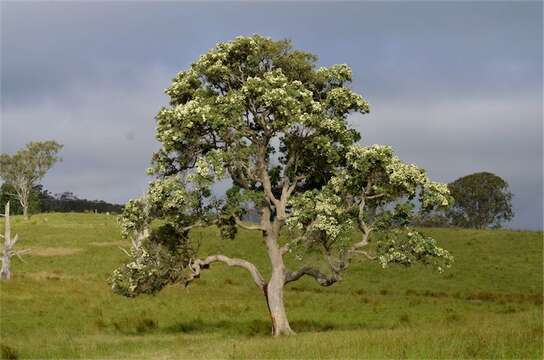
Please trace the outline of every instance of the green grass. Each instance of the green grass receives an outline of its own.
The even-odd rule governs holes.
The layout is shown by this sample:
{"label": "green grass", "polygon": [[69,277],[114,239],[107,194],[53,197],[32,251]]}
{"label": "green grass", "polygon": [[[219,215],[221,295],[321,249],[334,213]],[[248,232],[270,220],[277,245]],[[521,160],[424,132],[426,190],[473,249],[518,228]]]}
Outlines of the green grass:
{"label": "green grass", "polygon": [[[275,339],[270,337],[269,319],[263,296],[245,271],[217,264],[189,287],[171,286],[157,295],[128,299],[112,294],[106,280],[110,272],[125,259],[118,246],[129,247],[129,241],[121,240],[114,216],[86,214],[44,214],[34,216],[26,222],[15,216],[12,230],[21,237],[17,247],[34,249],[24,262],[14,259],[12,269],[15,278],[0,285],[1,340],[3,357],[38,358],[365,358],[543,358],[542,340],[543,242],[542,233],[533,232],[442,229],[426,230],[456,257],[454,267],[441,275],[423,267],[382,269],[375,264],[359,262],[345,276],[342,282],[328,288],[321,288],[309,278],[290,284],[286,292],[286,305],[292,327],[298,333],[295,337]],[[210,227],[193,235],[202,240],[202,254],[220,252],[253,260],[266,273],[267,263],[259,234],[243,231],[232,241],[218,239],[217,230]]]}

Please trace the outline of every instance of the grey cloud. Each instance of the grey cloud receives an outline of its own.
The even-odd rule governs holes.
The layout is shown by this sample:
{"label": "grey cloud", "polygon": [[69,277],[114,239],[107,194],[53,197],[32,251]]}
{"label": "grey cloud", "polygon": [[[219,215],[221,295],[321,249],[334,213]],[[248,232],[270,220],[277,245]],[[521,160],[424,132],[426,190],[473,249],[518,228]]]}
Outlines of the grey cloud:
{"label": "grey cloud", "polygon": [[2,66],[5,107],[23,98],[32,100],[39,96],[63,91],[74,78],[92,79],[106,69],[120,81],[128,81],[139,73],[141,65],[158,65],[178,69],[186,66],[215,43],[242,34],[260,33],[278,38],[292,38],[296,46],[319,54],[324,65],[345,61],[354,67],[358,86],[373,95],[412,92],[421,84],[433,93],[465,91],[468,82],[474,90],[501,90],[505,78],[513,77],[519,86],[538,85],[542,53],[537,45],[542,42],[541,4],[421,3],[285,3],[279,4],[219,3],[99,3],[25,3],[3,2],[2,26]]}
{"label": "grey cloud", "polygon": [[68,102],[63,98],[50,99],[35,106],[4,110],[2,114],[2,147],[4,151],[20,148],[29,140],[46,139],[54,139],[65,145],[62,153],[63,161],[56,166],[45,179],[44,185],[53,192],[72,191],[82,196],[93,198],[100,197],[112,201],[123,202],[135,194],[142,192],[146,182],[145,170],[149,165],[151,154],[160,146],[154,139],[154,115],[167,101],[161,91],[168,83],[171,74],[159,68],[150,68],[142,73],[142,78],[135,82],[135,86],[129,88],[114,82],[101,82],[72,87],[72,99]]}
{"label": "grey cloud", "polygon": [[372,113],[362,118],[352,117],[353,124],[362,130],[364,143],[387,143],[394,146],[401,158],[425,167],[434,179],[447,182],[468,173],[484,170],[495,172],[511,182],[517,214],[512,227],[542,229],[542,2],[458,2],[452,3],[412,2],[247,3],[131,2],[2,2],[1,37],[2,151],[12,152],[31,140],[53,138],[65,144],[64,159],[45,179],[45,186],[53,191],[73,191],[82,196],[120,202],[141,194],[148,180],[144,173],[152,153],[158,146],[154,139],[154,115],[166,101],[162,92],[174,75],[219,41],[227,41],[235,36],[258,33],[275,38],[292,38],[294,46],[320,55],[319,64],[349,63],[354,71],[353,87],[365,95],[372,105]]}
{"label": "grey cloud", "polygon": [[415,163],[427,169],[433,179],[444,182],[450,182],[461,176],[480,171],[489,171],[495,173],[508,181],[514,194],[513,204],[517,215],[511,225],[512,227],[537,229],[542,228],[542,109],[542,101],[535,96],[523,94],[510,98],[491,97],[483,98],[467,98],[462,96],[446,101],[427,102],[419,100],[402,100],[380,99],[373,104],[374,111],[368,116],[352,116],[351,123],[363,133],[363,144],[383,143],[392,145],[403,160]]}

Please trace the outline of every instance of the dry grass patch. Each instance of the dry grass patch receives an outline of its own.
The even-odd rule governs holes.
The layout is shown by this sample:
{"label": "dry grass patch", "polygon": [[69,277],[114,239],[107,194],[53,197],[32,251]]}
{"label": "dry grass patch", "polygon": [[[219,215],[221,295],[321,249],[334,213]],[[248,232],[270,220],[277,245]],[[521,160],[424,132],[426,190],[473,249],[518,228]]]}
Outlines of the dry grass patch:
{"label": "dry grass patch", "polygon": [[33,272],[29,273],[19,274],[19,277],[23,278],[31,278],[31,279],[40,281],[47,280],[83,280],[83,278],[78,276],[67,275],[59,272],[47,272],[44,271],[40,272]]}
{"label": "dry grass patch", "polygon": [[110,242],[89,242],[89,245],[94,246],[100,247],[117,246],[126,246],[131,244],[129,242],[117,241],[112,241]]}
{"label": "dry grass patch", "polygon": [[37,256],[42,256],[46,257],[53,256],[65,256],[74,255],[79,253],[84,250],[81,248],[76,248],[54,247],[32,247],[31,250],[30,255]]}

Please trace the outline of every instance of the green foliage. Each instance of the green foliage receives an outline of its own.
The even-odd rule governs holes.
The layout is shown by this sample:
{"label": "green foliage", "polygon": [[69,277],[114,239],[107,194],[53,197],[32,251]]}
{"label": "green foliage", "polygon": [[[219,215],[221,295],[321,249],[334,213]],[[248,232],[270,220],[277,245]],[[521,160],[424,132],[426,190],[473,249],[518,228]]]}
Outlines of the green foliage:
{"label": "green foliage", "polygon": [[[170,106],[161,109],[157,116],[156,136],[163,146],[153,157],[153,165],[149,172],[157,177],[143,198],[129,202],[120,220],[123,234],[128,237],[140,233],[156,219],[170,224],[180,231],[207,224],[217,224],[223,238],[234,238],[237,232],[235,217],[241,218],[246,212],[248,206],[263,206],[266,202],[262,181],[262,170],[269,174],[274,194],[281,190],[283,179],[303,176],[307,179],[296,192],[318,190],[329,180],[337,165],[343,162],[347,147],[359,139],[359,134],[347,126],[347,115],[351,112],[368,113],[368,103],[347,86],[352,77],[351,70],[347,65],[335,65],[329,68],[315,68],[316,56],[302,51],[293,50],[289,41],[276,41],[256,35],[251,37],[238,37],[231,42],[220,43],[193,63],[189,70],[178,73],[165,93],[170,97]],[[233,182],[233,187],[221,201],[211,198],[211,185],[229,176]],[[271,159],[279,152],[278,163],[272,164]]]}
{"label": "green foliage", "polygon": [[[155,155],[153,173],[165,175],[196,167],[200,171],[203,167],[197,162],[209,162],[210,151],[217,166],[220,161],[236,184],[248,189],[257,187],[258,180],[247,175],[261,145],[267,146],[270,139],[277,136],[283,154],[280,169],[294,176],[310,172],[317,180],[325,170],[332,171],[335,162],[340,160],[344,147],[359,139],[359,134],[347,127],[346,116],[351,111],[368,112],[369,108],[365,100],[345,86],[351,79],[351,71],[347,65],[315,69],[315,55],[291,49],[290,41],[276,41],[258,36],[248,37],[239,37],[229,43],[221,43],[198,59],[188,71],[180,72],[166,92],[171,98],[170,107],[162,109],[157,116],[157,137],[163,145],[163,149]],[[295,152],[300,155],[301,162],[296,169],[287,167],[286,160]],[[267,155],[276,150],[268,146]]]}
{"label": "green foliage", "polygon": [[421,207],[430,210],[443,209],[448,207],[452,200],[446,185],[430,181],[423,170],[412,164],[404,164],[393,153],[391,147],[378,145],[367,147],[352,145],[347,154],[348,163],[345,170],[339,171],[321,191],[307,192],[291,198],[292,213],[287,222],[289,227],[300,234],[303,241],[311,244],[320,243],[329,254],[336,252],[339,259],[346,256],[353,244],[345,240],[350,237],[352,225],[358,225],[362,232],[370,234],[371,230],[379,234],[374,239],[377,243],[378,259],[384,267],[391,263],[410,265],[416,262],[434,265],[440,271],[451,263],[452,257],[448,252],[437,246],[436,242],[408,228],[414,207],[411,201],[418,196]]}
{"label": "green foliage", "polygon": [[0,154],[0,176],[4,181],[12,186],[23,209],[23,214],[27,215],[31,201],[30,197],[33,190],[38,184],[39,180],[43,178],[48,170],[60,159],[57,155],[63,146],[53,141],[45,141],[41,142],[29,142],[24,149],[18,150],[14,155],[4,154]]}
{"label": "green foliage", "polygon": [[149,218],[146,214],[147,210],[145,202],[141,199],[132,199],[127,202],[124,207],[122,215],[118,218],[119,224],[121,228],[121,233],[124,238],[128,238],[133,235],[137,233],[142,232],[144,228],[148,227],[150,223]]}
{"label": "green foliage", "polygon": [[377,243],[377,249],[378,259],[381,265],[385,268],[390,264],[395,263],[408,266],[418,262],[436,267],[439,272],[444,272],[444,267],[449,268],[454,258],[445,250],[437,246],[436,242],[433,238],[424,236],[420,233],[416,231],[410,231],[405,234],[404,233],[394,234],[397,236],[391,236],[397,231],[392,231],[386,234],[385,239]]}
{"label": "green foliage", "polygon": [[416,215],[412,216],[411,222],[414,226],[427,227],[440,227],[444,228],[446,227],[450,227],[451,225],[449,218],[442,212],[420,212]]}
{"label": "green foliage", "polygon": [[20,178],[24,178],[27,183],[33,186],[37,185],[37,181],[44,177],[47,171],[60,159],[57,155],[63,146],[53,141],[45,141],[41,142],[31,142],[27,144],[25,148],[17,151],[14,155],[0,154],[0,176],[4,181],[13,185],[20,183]]}
{"label": "green foliage", "polygon": [[511,203],[512,195],[507,182],[498,176],[487,172],[481,172],[465,176],[458,179],[448,185],[449,190],[455,199],[454,207],[447,214],[453,225],[464,227],[482,228],[490,226],[493,227],[500,227],[503,222],[511,220],[514,216]]}
{"label": "green foliage", "polygon": [[178,282],[183,281],[185,272],[198,249],[188,238],[186,233],[180,234],[171,224],[166,224],[152,230],[151,236],[138,247],[131,248],[129,254],[129,262],[114,270],[110,279],[113,292],[128,297],[132,297],[142,294],[155,294],[167,285]]}
{"label": "green foliage", "polygon": [[109,213],[119,213],[123,210],[123,205],[109,203],[102,200],[95,200],[81,199],[71,192],[65,192],[58,194],[52,194],[48,191],[44,189],[40,189],[39,199],[40,203],[40,212],[86,212]]}
{"label": "green foliage", "polygon": [[[350,88],[352,73],[350,67],[344,64],[318,68],[316,55],[293,49],[288,40],[276,41],[255,35],[250,37],[238,37],[229,42],[220,43],[197,59],[186,71],[179,72],[165,92],[170,98],[169,106],[162,108],[156,116],[156,136],[162,146],[154,156],[149,173],[156,177],[143,198],[129,202],[120,220],[124,236],[136,236],[155,220],[169,224],[179,232],[190,231],[198,226],[217,225],[223,238],[233,239],[237,233],[236,225],[251,206],[261,209],[279,229],[286,223],[293,236],[290,246],[311,252],[322,252],[327,261],[340,264],[331,270],[345,269],[360,246],[349,237],[355,224],[365,231],[386,232],[396,228],[386,236],[403,238],[409,230],[405,228],[412,211],[409,202],[418,196],[421,207],[427,210],[447,208],[452,202],[446,185],[430,181],[423,170],[414,165],[402,163],[389,146],[376,145],[365,147],[356,144],[361,135],[347,123],[348,115],[357,112],[365,115],[371,109],[365,99]],[[412,239],[409,235],[405,246],[395,248],[413,260],[427,263],[428,258],[433,257],[447,262],[449,254],[438,247],[433,241]],[[212,198],[212,185],[227,178],[232,181],[232,188],[220,199]],[[424,254],[412,248],[422,244],[426,247]]]}

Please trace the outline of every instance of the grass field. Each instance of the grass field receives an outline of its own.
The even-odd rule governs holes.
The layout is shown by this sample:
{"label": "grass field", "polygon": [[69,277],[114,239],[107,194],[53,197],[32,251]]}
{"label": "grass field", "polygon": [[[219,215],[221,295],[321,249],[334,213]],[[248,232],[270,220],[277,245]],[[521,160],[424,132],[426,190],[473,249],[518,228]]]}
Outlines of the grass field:
{"label": "grass field", "polygon": [[[244,271],[217,264],[189,287],[171,286],[157,295],[128,299],[112,294],[107,281],[110,272],[125,259],[118,246],[129,248],[129,242],[121,239],[114,216],[87,214],[43,214],[34,216],[26,222],[15,216],[12,230],[21,237],[17,247],[33,249],[24,263],[15,258],[12,266],[13,280],[1,284],[1,341],[3,357],[38,358],[346,358],[543,358],[543,319],[542,304],[543,280],[543,234],[535,232],[434,229],[426,230],[456,257],[454,267],[442,275],[421,267],[380,269],[378,265],[361,262],[347,273],[343,281],[329,288],[321,288],[309,279],[290,284],[286,292],[286,305],[292,327],[298,333],[295,337],[274,339],[270,337],[269,319],[263,296]],[[193,235],[203,240],[202,253],[220,252],[253,260],[266,273],[267,264],[259,234],[241,231],[236,241],[219,240],[214,229],[210,227]]]}

